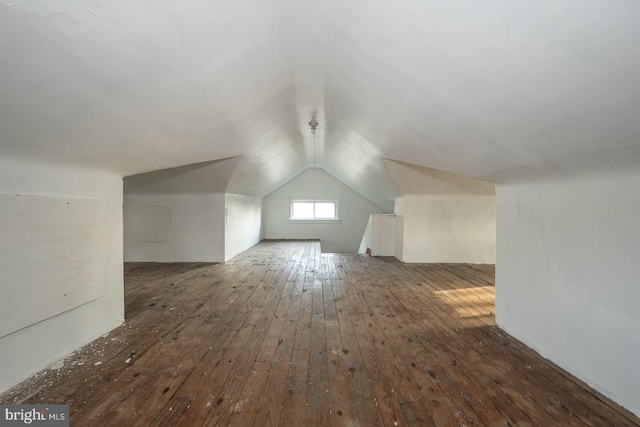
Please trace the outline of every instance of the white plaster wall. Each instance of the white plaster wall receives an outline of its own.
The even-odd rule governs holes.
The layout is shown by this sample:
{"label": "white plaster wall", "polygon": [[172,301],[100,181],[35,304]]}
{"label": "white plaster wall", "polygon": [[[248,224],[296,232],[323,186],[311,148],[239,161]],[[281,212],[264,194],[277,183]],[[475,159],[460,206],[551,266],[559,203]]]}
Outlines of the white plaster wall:
{"label": "white plaster wall", "polygon": [[542,182],[497,186],[498,247],[496,269],[496,315],[499,326],[543,355],[640,416],[639,386],[640,382],[640,309],[640,172],[631,172],[610,172],[605,175],[579,176]]}
{"label": "white plaster wall", "polygon": [[[210,193],[188,194],[136,194],[124,193],[124,261],[130,262],[224,262],[225,200],[225,195]],[[135,241],[135,221],[136,211],[139,206],[162,206],[171,208],[170,233],[169,241]]]}
{"label": "white plaster wall", "polygon": [[358,253],[362,254],[366,254],[367,249],[371,249],[372,243],[372,216],[370,216],[368,221],[358,250]]}
{"label": "white plaster wall", "polygon": [[[374,213],[386,213],[379,208],[322,169],[307,169],[281,187],[264,198],[264,238],[269,239],[321,239],[322,252],[345,252],[356,253],[363,236],[369,216]],[[341,223],[294,223],[289,221],[291,198],[340,199]]]}
{"label": "white plaster wall", "polygon": [[404,221],[405,197],[395,198],[395,202],[394,211],[396,220],[395,221],[395,233],[394,256],[400,261],[404,262]]}
{"label": "white plaster wall", "polygon": [[226,194],[225,227],[225,262],[258,243],[261,239],[262,223],[262,199],[258,198],[232,194]]}
{"label": "white plaster wall", "polygon": [[395,248],[395,216],[390,214],[377,214],[371,216],[372,222],[371,251],[371,256],[393,256]]}
{"label": "white plaster wall", "polygon": [[[100,298],[8,335],[0,339],[0,390],[5,390],[119,325],[124,319],[122,248],[122,177],[71,168],[28,163],[0,158],[0,194],[10,194],[99,199],[103,200],[104,222],[99,242],[102,246],[99,251],[105,259],[97,261],[104,266],[105,295]],[[0,289],[4,285],[0,280]],[[56,282],[49,286],[58,286]]]}
{"label": "white plaster wall", "polygon": [[405,195],[404,200],[404,228],[402,261],[409,263],[495,263],[496,228],[495,223],[495,207],[496,199],[494,195]]}

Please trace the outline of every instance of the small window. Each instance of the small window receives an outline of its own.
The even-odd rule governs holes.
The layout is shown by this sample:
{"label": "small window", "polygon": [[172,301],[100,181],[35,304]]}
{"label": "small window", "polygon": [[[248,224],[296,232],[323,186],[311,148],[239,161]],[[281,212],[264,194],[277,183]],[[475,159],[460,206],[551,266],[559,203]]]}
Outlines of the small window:
{"label": "small window", "polygon": [[291,205],[291,215],[290,220],[312,220],[339,220],[338,203],[336,200],[292,200]]}

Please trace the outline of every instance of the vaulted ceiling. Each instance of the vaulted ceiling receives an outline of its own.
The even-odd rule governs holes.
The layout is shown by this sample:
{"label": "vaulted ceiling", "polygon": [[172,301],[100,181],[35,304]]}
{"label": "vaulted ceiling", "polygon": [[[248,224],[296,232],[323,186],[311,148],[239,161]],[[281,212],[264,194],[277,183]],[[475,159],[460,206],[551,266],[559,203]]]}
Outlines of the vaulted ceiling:
{"label": "vaulted ceiling", "polygon": [[[0,0],[0,156],[76,165],[126,175],[236,157],[234,181],[242,194],[263,195],[315,163],[374,201],[396,197],[399,190],[385,166],[384,158],[486,180],[509,179],[534,168],[561,169],[577,157],[619,152],[640,160],[640,2],[633,0],[482,0],[318,1],[296,0],[107,0]],[[315,141],[308,124],[311,118],[320,121]]]}

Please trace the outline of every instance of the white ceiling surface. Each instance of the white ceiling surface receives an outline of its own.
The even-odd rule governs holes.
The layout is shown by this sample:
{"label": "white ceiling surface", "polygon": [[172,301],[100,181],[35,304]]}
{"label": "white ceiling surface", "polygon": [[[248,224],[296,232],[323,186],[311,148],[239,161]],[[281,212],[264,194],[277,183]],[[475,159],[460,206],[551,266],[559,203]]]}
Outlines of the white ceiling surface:
{"label": "white ceiling surface", "polygon": [[171,2],[154,0],[0,0],[0,155],[76,165],[127,175],[178,166],[242,156],[231,180],[242,194],[263,195],[314,162],[313,137],[307,124],[314,115],[320,123],[316,137],[315,163],[373,201],[396,197],[400,193],[385,168],[382,157],[493,181],[532,168],[562,169],[563,159],[625,149],[640,159],[640,3],[636,0],[524,0],[428,1],[184,0]]}

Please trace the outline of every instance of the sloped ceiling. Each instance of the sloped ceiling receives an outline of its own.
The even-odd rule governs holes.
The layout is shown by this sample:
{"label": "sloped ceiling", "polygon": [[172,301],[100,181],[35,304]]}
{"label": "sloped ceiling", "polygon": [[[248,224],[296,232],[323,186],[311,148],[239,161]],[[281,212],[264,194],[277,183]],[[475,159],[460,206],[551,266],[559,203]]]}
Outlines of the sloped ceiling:
{"label": "sloped ceiling", "polygon": [[407,195],[423,194],[436,195],[452,195],[495,196],[495,185],[489,182],[474,179],[430,168],[408,163],[390,160],[385,160],[385,164],[387,169],[398,186],[402,194]]}
{"label": "sloped ceiling", "polygon": [[[125,176],[177,166],[240,157],[230,185],[247,194],[263,195],[314,162],[371,200],[394,198],[399,192],[381,160],[386,158],[485,180],[511,179],[532,168],[560,170],[576,156],[588,157],[615,151],[627,153],[640,165],[640,2],[633,0],[542,0],[414,1],[198,0],[168,1],[97,0],[0,0],[0,155],[100,169]],[[314,139],[307,123],[314,116],[321,123]]]}
{"label": "sloped ceiling", "polygon": [[184,193],[188,194],[209,193],[225,193],[229,182],[240,160],[240,156],[227,159],[198,163],[185,166],[149,172],[126,177],[124,181],[124,192],[132,194],[165,194]]}

